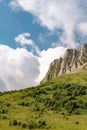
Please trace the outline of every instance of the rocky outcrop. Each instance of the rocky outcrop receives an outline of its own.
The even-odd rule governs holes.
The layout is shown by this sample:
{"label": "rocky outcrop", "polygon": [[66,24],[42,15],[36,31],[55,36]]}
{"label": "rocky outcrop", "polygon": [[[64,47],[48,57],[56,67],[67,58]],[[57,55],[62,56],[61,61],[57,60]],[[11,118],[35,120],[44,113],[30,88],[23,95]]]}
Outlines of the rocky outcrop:
{"label": "rocky outcrop", "polygon": [[42,81],[43,82],[45,82],[51,79],[55,78],[64,74],[72,73],[80,71],[83,65],[87,63],[87,44],[83,44],[82,48],[78,50],[74,49],[67,49],[63,57],[64,58],[60,57],[60,58],[55,60],[50,64],[49,69],[45,77]]}

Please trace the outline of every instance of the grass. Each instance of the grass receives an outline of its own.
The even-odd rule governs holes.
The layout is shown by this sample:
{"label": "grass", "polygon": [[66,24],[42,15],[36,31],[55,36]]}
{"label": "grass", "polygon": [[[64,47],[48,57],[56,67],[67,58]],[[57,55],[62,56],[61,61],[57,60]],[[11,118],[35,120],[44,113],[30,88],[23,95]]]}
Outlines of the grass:
{"label": "grass", "polygon": [[83,67],[84,68],[82,69],[87,71],[87,65],[86,63]]}
{"label": "grass", "polygon": [[[33,129],[37,130],[41,129],[45,130],[49,129],[50,130],[87,130],[87,73],[85,72],[80,72],[82,73],[70,74],[64,75],[60,77],[42,84],[41,85],[36,87],[18,91],[12,91],[8,92],[0,93],[0,130],[33,130]],[[14,122],[15,119],[17,123],[17,126]]]}

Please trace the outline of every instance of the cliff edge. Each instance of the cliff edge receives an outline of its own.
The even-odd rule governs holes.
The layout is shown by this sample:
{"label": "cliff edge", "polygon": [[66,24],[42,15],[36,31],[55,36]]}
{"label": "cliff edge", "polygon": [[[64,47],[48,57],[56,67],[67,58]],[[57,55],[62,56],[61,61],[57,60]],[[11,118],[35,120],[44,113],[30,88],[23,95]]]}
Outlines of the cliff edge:
{"label": "cliff edge", "polygon": [[51,79],[55,78],[64,74],[66,74],[78,72],[84,70],[82,71],[87,71],[87,68],[83,66],[87,66],[87,44],[83,44],[81,49],[78,50],[74,49],[67,49],[63,57],[60,57],[60,58],[53,61],[50,65],[47,73],[43,80],[40,82],[45,82]]}

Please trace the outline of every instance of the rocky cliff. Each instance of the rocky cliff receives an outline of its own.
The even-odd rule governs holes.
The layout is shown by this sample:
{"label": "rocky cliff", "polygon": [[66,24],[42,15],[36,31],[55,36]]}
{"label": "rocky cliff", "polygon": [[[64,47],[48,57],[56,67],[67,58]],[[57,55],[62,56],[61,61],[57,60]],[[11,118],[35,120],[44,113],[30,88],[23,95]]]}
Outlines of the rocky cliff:
{"label": "rocky cliff", "polygon": [[[59,57],[61,58],[55,60],[50,64],[49,69],[45,77],[42,81],[43,82],[45,82],[56,77],[60,76],[64,74],[73,73],[81,71],[84,65],[86,65],[87,61],[87,44],[83,44],[82,48],[78,50],[74,49],[67,49],[63,57]],[[84,70],[87,71],[87,69]]]}

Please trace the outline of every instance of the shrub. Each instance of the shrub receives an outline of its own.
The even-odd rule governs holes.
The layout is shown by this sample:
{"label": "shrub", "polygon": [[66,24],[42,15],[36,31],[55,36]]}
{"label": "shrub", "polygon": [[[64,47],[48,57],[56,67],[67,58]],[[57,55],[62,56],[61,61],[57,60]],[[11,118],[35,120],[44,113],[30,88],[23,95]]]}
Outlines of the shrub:
{"label": "shrub", "polygon": [[35,106],[34,111],[38,111],[36,112],[40,111],[40,107],[39,106]]}
{"label": "shrub", "polygon": [[3,115],[2,119],[8,119],[8,117],[4,116]]}
{"label": "shrub", "polygon": [[68,112],[72,113],[75,109],[79,108],[77,101],[73,100],[69,101],[65,104],[65,106],[68,111]]}
{"label": "shrub", "polygon": [[8,107],[12,105],[10,103],[6,103],[7,108]]}
{"label": "shrub", "polygon": [[4,114],[6,114],[8,111],[9,110],[3,109],[2,109],[1,113]]}
{"label": "shrub", "polygon": [[31,129],[33,129],[37,127],[37,126],[36,122],[32,121],[28,124],[28,128]]}
{"label": "shrub", "polygon": [[58,86],[57,84],[53,85],[52,88],[53,90],[57,90]]}
{"label": "shrub", "polygon": [[11,125],[16,126],[18,124],[17,120],[13,120],[9,122],[10,127]]}
{"label": "shrub", "polygon": [[29,105],[30,107],[30,103],[28,102],[24,102],[24,101],[20,103],[19,104],[19,105],[28,107]]}
{"label": "shrub", "polygon": [[75,124],[79,124],[78,120],[77,122],[76,120]]}
{"label": "shrub", "polygon": [[68,120],[68,117],[66,117],[66,120]]}
{"label": "shrub", "polygon": [[46,121],[45,120],[41,121],[42,120],[38,121],[38,127],[40,128],[44,128],[46,125]]}
{"label": "shrub", "polygon": [[65,115],[65,113],[63,112],[61,112],[61,115]]}
{"label": "shrub", "polygon": [[22,128],[26,128],[27,126],[27,124],[23,123],[21,126]]}
{"label": "shrub", "polygon": [[60,91],[57,91],[53,93],[53,97],[55,100],[59,100],[61,96],[61,95]]}
{"label": "shrub", "polygon": [[22,122],[18,122],[18,124],[17,122],[18,126],[21,126]]}
{"label": "shrub", "polygon": [[75,109],[73,113],[79,115],[80,113],[79,109]]}
{"label": "shrub", "polygon": [[19,104],[19,105],[24,106],[26,105],[24,104],[26,103],[22,102],[20,103]]}

